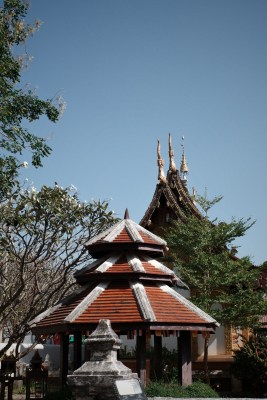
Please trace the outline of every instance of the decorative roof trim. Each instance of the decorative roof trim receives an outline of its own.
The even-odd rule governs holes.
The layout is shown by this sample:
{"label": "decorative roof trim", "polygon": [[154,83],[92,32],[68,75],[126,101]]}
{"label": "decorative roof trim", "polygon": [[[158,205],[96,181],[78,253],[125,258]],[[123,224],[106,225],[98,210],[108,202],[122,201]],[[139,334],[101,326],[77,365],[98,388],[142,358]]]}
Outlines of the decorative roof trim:
{"label": "decorative roof trim", "polygon": [[136,223],[132,221],[132,222],[139,230],[140,231],[147,235],[151,238],[153,239],[160,244],[164,246],[167,246],[167,242],[163,239],[149,231],[142,226],[137,224]]}
{"label": "decorative roof trim", "polygon": [[107,287],[109,284],[109,282],[101,283],[93,289],[93,291],[88,294],[78,305],[64,320],[64,322],[73,322],[96,300]]}
{"label": "decorative roof trim", "polygon": [[160,287],[160,289],[169,294],[190,309],[196,313],[201,317],[207,321],[208,323],[212,323],[216,325],[216,326],[220,326],[220,324],[208,314],[206,313],[191,302],[174,290],[168,286],[163,284],[159,284],[156,286]]}
{"label": "decorative roof trim", "polygon": [[157,185],[151,202],[144,216],[140,222],[141,227],[147,226],[148,222],[151,218],[160,201],[161,196],[165,196],[166,200],[170,203],[170,206],[172,210],[176,216],[182,218],[180,219],[185,219],[186,216],[179,205],[177,200],[174,194],[169,185],[169,183],[168,183],[164,186],[157,184],[159,185]]}
{"label": "decorative roof trim", "polygon": [[91,239],[86,243],[88,247],[100,240],[103,243],[110,243],[115,240],[118,235],[125,229],[129,235],[132,241],[136,243],[144,243],[147,241],[140,236],[140,232],[141,232],[148,236],[148,237],[156,242],[155,244],[165,246],[167,245],[166,241],[151,232],[133,221],[129,219],[124,219],[119,222],[112,227]]}
{"label": "decorative roof trim", "polygon": [[121,233],[125,226],[123,222],[125,221],[123,220],[121,220],[113,229],[108,235],[103,238],[103,242],[111,242]]}
{"label": "decorative roof trim", "polygon": [[158,160],[157,158],[158,168],[158,179],[161,184],[165,184],[167,181],[164,171],[164,161],[161,156],[160,151],[160,142],[158,138],[157,150],[157,154]]}
{"label": "decorative roof trim", "polygon": [[125,223],[125,227],[128,233],[132,239],[133,241],[138,242],[144,242],[144,241],[139,233],[137,229],[137,225],[131,220],[129,219],[124,220]]}
{"label": "decorative roof trim", "polygon": [[145,270],[142,264],[142,263],[139,258],[132,254],[127,254],[127,260],[129,264],[134,272],[145,272]]}
{"label": "decorative roof trim", "polygon": [[60,300],[57,304],[49,308],[45,311],[42,313],[41,313],[32,320],[29,323],[30,327],[32,324],[32,327],[39,323],[42,320],[53,313],[55,311],[68,302],[68,301],[84,291],[89,287],[92,285],[90,284],[87,285],[82,287],[80,287],[74,291],[74,292]]}
{"label": "decorative roof trim", "polygon": [[156,268],[160,270],[173,276],[178,286],[180,285],[185,288],[188,289],[189,289],[187,285],[169,268],[167,267],[163,264],[154,259],[153,259],[148,256],[144,256],[143,258],[149,263]]}
{"label": "decorative roof trim", "polygon": [[32,320],[29,322],[29,326],[32,328],[33,327],[39,322],[43,319],[50,315],[55,311],[62,306],[62,302],[61,302],[57,304],[56,305],[49,308],[48,309],[37,316]]}
{"label": "decorative roof trim", "polygon": [[110,267],[112,267],[115,262],[120,258],[120,254],[115,254],[117,255],[113,255],[109,258],[97,268],[96,269],[95,271],[100,272],[102,273],[107,271]]}
{"label": "decorative roof trim", "polygon": [[172,146],[171,135],[169,132],[169,170],[171,173],[176,171],[177,168],[176,167],[174,160],[174,152]]}
{"label": "decorative roof trim", "polygon": [[131,289],[132,289],[141,313],[144,320],[152,322],[156,322],[156,317],[153,311],[153,309],[148,298],[144,287],[141,283],[135,282],[130,282]]}
{"label": "decorative roof trim", "polygon": [[174,188],[172,189],[176,189],[177,193],[176,196],[180,195],[183,202],[183,203],[187,209],[190,213],[195,215],[199,218],[203,218],[201,213],[194,203],[193,199],[191,197],[188,192],[187,188],[183,184],[179,175],[179,171],[177,169],[176,173],[172,174],[172,184],[174,184]]}
{"label": "decorative roof trim", "polygon": [[161,271],[166,273],[170,275],[175,275],[173,271],[161,263],[156,260],[151,258],[151,257],[144,255],[143,258],[149,263],[153,266]]}
{"label": "decorative roof trim", "polygon": [[107,229],[103,231],[86,242],[85,245],[86,246],[90,245],[100,240],[106,235],[118,226],[121,222],[122,221],[118,221],[118,222]]}

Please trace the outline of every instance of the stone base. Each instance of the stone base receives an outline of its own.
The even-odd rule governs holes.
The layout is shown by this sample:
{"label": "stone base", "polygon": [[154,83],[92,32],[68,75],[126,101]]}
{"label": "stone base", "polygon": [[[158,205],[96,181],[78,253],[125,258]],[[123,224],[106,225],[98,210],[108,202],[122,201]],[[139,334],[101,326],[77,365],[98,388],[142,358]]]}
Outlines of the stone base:
{"label": "stone base", "polygon": [[132,371],[119,361],[116,362],[90,361],[83,364],[78,370],[74,371],[73,375],[69,375],[67,378],[68,385],[74,395],[76,400],[116,400],[117,398],[113,386],[114,380],[121,379],[127,379],[138,378],[137,374],[132,372]]}

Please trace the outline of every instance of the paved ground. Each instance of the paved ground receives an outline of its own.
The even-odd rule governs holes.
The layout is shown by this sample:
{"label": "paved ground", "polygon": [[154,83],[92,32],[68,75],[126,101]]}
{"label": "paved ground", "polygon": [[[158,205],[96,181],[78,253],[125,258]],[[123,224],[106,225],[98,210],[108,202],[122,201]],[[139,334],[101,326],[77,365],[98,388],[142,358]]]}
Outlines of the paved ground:
{"label": "paved ground", "polygon": [[[25,400],[26,395],[24,394],[13,394],[13,400]],[[179,400],[175,398],[165,397],[167,398],[161,397],[154,397],[152,398],[148,398],[148,400]],[[227,398],[220,399],[216,398],[217,399],[209,398],[204,399],[207,400],[227,400]],[[187,399],[185,398],[182,400],[203,400],[203,397],[202,399],[196,398],[192,399],[194,398]],[[245,398],[240,399],[242,398],[236,399],[232,398],[230,399],[229,397],[229,400],[246,400]],[[251,398],[247,398],[247,400],[260,400],[260,399]]]}

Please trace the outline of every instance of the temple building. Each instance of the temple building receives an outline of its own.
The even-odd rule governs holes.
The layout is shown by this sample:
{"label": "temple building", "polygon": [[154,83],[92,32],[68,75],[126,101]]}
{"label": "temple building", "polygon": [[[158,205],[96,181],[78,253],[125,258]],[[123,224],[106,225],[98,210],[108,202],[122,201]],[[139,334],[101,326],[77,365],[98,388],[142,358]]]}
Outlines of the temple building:
{"label": "temple building", "polygon": [[189,215],[194,215],[199,218],[202,218],[202,215],[195,204],[194,197],[194,191],[191,197],[188,190],[187,183],[189,169],[188,168],[183,145],[182,159],[180,168],[180,172],[177,170],[174,159],[174,153],[171,140],[171,135],[169,135],[169,167],[166,177],[164,170],[164,161],[161,156],[160,144],[158,140],[157,150],[158,174],[158,182],[151,202],[140,223],[140,225],[151,231],[151,232],[158,233],[162,232],[162,228],[168,225],[171,220],[184,220]]}
{"label": "temple building", "polygon": [[[185,154],[184,144],[182,144],[182,154],[180,166],[180,170],[177,169],[174,158],[174,153],[172,145],[171,135],[169,134],[169,164],[166,176],[164,169],[164,161],[161,155],[161,150],[159,140],[157,147],[158,179],[153,197],[143,217],[139,224],[153,233],[162,235],[162,231],[170,224],[172,220],[186,220],[186,216],[193,215],[200,219],[204,217],[196,206],[194,188],[191,195],[189,192],[188,185],[188,178],[189,170]],[[231,386],[231,377],[228,371],[232,360],[233,349],[238,348],[238,332],[229,328],[221,326],[216,330],[216,334],[211,336],[209,350],[209,370],[220,371],[220,386],[225,385],[225,390],[229,390]],[[203,367],[204,341],[203,336],[196,334],[192,336],[192,350],[193,368],[200,371]],[[241,332],[247,336],[248,332]],[[218,308],[222,305],[216,305]]]}

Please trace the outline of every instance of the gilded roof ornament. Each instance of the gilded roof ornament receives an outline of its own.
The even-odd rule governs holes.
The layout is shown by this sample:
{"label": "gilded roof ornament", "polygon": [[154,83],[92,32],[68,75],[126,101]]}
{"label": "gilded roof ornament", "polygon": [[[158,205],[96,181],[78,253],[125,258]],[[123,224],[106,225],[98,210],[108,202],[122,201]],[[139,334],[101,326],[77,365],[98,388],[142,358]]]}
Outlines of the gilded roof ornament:
{"label": "gilded roof ornament", "polygon": [[183,150],[182,157],[181,165],[180,167],[181,179],[184,185],[187,186],[187,177],[189,169],[188,168],[185,155],[184,146],[184,136],[182,136],[182,141],[181,145]]}
{"label": "gilded roof ornament", "polygon": [[183,173],[188,173],[189,170],[188,167],[184,151],[183,151],[181,164],[180,168],[180,172]]}
{"label": "gilded roof ornament", "polygon": [[161,157],[160,150],[160,143],[158,139],[157,151],[158,161],[158,179],[160,183],[164,183],[165,184],[167,182],[166,177],[164,171],[164,161]]}
{"label": "gilded roof ornament", "polygon": [[172,173],[176,172],[177,169],[174,161],[174,152],[172,146],[171,135],[169,132],[169,160],[170,164],[169,165],[169,169]]}

